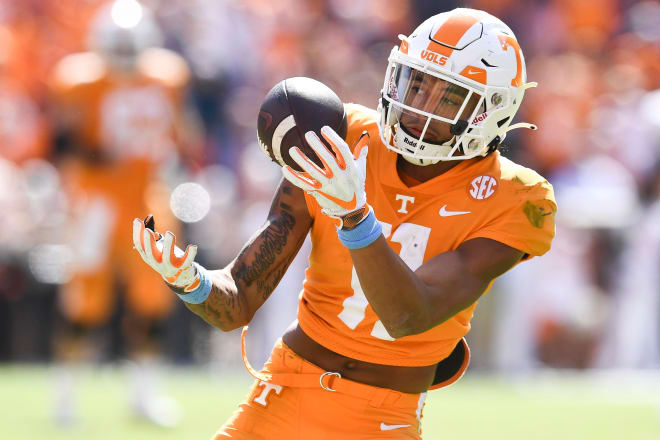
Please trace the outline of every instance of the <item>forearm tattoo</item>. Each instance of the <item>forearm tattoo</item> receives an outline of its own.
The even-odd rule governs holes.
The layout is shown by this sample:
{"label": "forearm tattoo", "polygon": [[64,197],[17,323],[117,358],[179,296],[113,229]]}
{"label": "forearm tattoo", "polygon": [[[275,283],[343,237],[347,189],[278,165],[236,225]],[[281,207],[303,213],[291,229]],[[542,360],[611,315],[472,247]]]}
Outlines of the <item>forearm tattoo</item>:
{"label": "forearm tattoo", "polygon": [[289,235],[295,225],[295,217],[286,211],[282,211],[279,219],[271,221],[267,224],[264,230],[256,237],[255,241],[246,247],[238,258],[239,261],[246,257],[246,253],[251,249],[253,244],[260,242],[258,250],[255,253],[251,263],[240,262],[235,269],[235,278],[237,282],[241,282],[247,288],[262,277],[269,274],[278,257],[282,252],[286,244]]}
{"label": "forearm tattoo", "polygon": [[277,285],[284,275],[296,255],[290,257],[282,264],[276,269],[262,279],[261,278],[257,279],[257,283],[256,284],[258,292],[261,294],[263,299],[266,300],[274,290]]}
{"label": "forearm tattoo", "polygon": [[[305,238],[307,230],[301,238],[294,235],[296,243],[291,242],[296,220],[292,207],[281,200],[282,196],[291,194],[291,188],[282,186],[276,196],[271,207],[270,219],[246,246],[240,252],[231,271],[237,290],[229,291],[216,283],[213,284],[210,295],[205,302],[199,305],[185,304],[189,309],[203,318],[209,323],[220,328],[235,328],[235,324],[248,315],[248,304],[260,306],[270,295],[285,273]],[[179,294],[179,289],[172,288]]]}
{"label": "forearm tattoo", "polygon": [[204,308],[204,318],[217,327],[222,328],[233,325],[235,320],[243,314],[243,306],[237,295],[222,291],[214,284],[212,287],[210,295],[203,304]]}
{"label": "forearm tattoo", "polygon": [[[193,304],[184,302],[185,306],[194,313],[200,316],[208,323],[220,329],[229,330],[237,327],[233,324],[243,315],[245,306],[239,297],[237,292],[223,289],[222,286],[214,282],[211,287],[211,292],[205,301],[200,304]],[[168,284],[171,290],[180,294],[184,294],[183,289],[177,288]]]}

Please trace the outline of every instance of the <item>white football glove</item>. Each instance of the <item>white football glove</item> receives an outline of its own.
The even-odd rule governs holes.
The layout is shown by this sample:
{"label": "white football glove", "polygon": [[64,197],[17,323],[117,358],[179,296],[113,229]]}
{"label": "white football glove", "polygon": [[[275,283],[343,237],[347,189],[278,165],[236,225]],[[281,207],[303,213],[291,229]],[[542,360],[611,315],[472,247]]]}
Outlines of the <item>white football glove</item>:
{"label": "white football glove", "polygon": [[327,148],[314,132],[310,131],[305,134],[305,139],[320,159],[324,169],[320,168],[296,147],[292,147],[289,152],[292,159],[303,169],[304,173],[298,172],[286,164],[282,169],[284,177],[293,184],[312,195],[320,205],[324,214],[338,220],[338,226],[342,227],[346,218],[357,212],[359,218],[352,221],[355,225],[360,222],[369,212],[366,202],[365,182],[366,176],[366,162],[369,138],[368,133],[364,132],[355,148],[355,159],[347,143],[330,127],[324,126],[321,130],[322,135],[335,153],[335,157],[329,152]]}
{"label": "white football glove", "polygon": [[196,289],[200,283],[200,277],[193,263],[197,252],[197,245],[188,245],[185,252],[175,245],[175,235],[168,230],[164,236],[154,230],[154,223],[153,216],[149,215],[142,221],[136,218],[133,222],[133,239],[134,247],[146,263],[153,269],[160,274],[167,283],[186,292],[190,292]]}

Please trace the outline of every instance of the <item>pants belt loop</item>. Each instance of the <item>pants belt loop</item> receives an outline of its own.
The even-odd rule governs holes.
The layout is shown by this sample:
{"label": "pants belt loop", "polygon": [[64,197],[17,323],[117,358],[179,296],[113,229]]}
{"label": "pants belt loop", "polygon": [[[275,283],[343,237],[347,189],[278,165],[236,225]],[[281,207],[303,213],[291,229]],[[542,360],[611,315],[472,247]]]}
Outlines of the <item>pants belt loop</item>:
{"label": "pants belt loop", "polygon": [[392,391],[385,389],[378,389],[371,397],[369,401],[369,405],[373,407],[377,408],[381,407],[390,393]]}

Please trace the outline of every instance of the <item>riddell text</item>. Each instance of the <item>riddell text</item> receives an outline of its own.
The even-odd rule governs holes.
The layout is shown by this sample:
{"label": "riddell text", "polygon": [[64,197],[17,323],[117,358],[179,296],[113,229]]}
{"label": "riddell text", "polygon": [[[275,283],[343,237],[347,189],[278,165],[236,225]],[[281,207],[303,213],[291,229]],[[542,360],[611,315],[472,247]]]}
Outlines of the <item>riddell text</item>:
{"label": "riddell text", "polygon": [[421,58],[432,62],[439,65],[443,66],[445,65],[448,58],[432,51],[424,50],[421,53]]}
{"label": "riddell text", "polygon": [[415,147],[417,146],[417,142],[408,138],[407,136],[404,136],[404,143],[413,147]]}
{"label": "riddell text", "polygon": [[483,114],[479,115],[473,119],[472,123],[474,124],[481,121],[485,120],[488,115],[487,113],[481,113]]}

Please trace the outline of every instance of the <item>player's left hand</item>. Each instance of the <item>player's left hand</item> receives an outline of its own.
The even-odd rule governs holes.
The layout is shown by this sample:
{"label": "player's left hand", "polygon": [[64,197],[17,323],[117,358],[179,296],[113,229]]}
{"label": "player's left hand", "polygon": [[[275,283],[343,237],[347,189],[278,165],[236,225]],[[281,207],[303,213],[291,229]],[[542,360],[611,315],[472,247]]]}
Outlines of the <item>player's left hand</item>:
{"label": "player's left hand", "polygon": [[369,134],[364,132],[355,148],[355,157],[351,152],[347,143],[330,127],[324,126],[321,130],[322,135],[335,153],[335,157],[331,154],[323,143],[313,131],[306,132],[305,138],[322,162],[324,168],[320,168],[296,147],[292,147],[289,152],[292,159],[303,169],[304,173],[295,170],[286,164],[282,170],[284,177],[293,184],[312,195],[320,205],[323,213],[336,219],[340,228],[344,225],[344,220],[350,217],[357,212],[361,212],[356,224],[368,213],[366,202],[365,182],[366,174],[366,161],[368,150]]}
{"label": "player's left hand", "polygon": [[200,282],[200,277],[193,263],[197,252],[197,245],[188,245],[185,252],[176,246],[174,233],[168,231],[163,235],[155,231],[155,223],[152,215],[148,215],[143,221],[137,218],[133,222],[133,241],[134,247],[143,259],[152,269],[159,273],[166,282],[175,287],[182,289],[186,293],[196,289]]}

